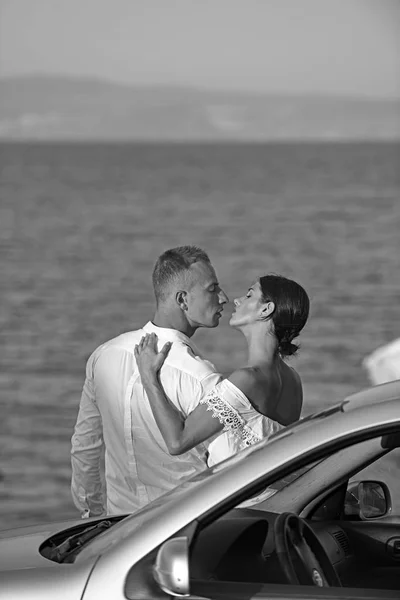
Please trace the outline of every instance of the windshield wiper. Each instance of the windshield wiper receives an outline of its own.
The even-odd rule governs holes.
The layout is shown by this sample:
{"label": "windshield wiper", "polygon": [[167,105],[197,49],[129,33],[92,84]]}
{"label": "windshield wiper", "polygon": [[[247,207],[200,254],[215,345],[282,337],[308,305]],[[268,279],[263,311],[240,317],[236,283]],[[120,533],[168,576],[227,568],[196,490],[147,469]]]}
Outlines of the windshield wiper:
{"label": "windshield wiper", "polygon": [[59,563],[70,562],[66,559],[72,555],[89,541],[114,524],[112,521],[103,521],[87,528],[82,532],[73,535],[67,538],[61,543],[50,550],[48,558]]}

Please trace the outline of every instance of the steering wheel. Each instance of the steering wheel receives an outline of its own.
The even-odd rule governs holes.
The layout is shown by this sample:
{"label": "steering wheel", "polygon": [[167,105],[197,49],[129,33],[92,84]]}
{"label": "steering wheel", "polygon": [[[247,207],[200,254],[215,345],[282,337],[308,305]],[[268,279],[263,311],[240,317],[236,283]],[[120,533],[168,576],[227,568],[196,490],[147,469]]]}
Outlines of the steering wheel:
{"label": "steering wheel", "polygon": [[314,585],[320,587],[341,587],[341,583],[336,571],[325,550],[312,529],[305,521],[293,513],[282,513],[277,518],[274,525],[275,546],[278,560],[287,582],[293,584]]}

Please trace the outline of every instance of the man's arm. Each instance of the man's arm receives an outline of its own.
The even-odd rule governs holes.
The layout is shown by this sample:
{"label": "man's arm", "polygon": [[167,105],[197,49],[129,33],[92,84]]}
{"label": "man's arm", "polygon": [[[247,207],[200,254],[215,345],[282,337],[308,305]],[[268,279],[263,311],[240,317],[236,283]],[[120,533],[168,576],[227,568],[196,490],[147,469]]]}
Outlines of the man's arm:
{"label": "man's arm", "polygon": [[86,377],[81,397],[79,411],[72,440],[71,455],[72,476],[71,487],[72,498],[82,517],[100,516],[105,513],[100,466],[103,444],[102,423],[101,416],[95,401],[92,370],[92,360],[89,359],[86,369]]}

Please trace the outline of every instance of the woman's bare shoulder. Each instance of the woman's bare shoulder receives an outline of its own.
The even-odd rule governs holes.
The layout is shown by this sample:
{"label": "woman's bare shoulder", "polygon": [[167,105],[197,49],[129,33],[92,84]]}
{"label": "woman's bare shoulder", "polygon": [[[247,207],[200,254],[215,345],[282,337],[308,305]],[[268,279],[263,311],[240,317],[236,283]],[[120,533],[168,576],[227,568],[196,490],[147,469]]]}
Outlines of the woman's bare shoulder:
{"label": "woman's bare shoulder", "polygon": [[252,396],[260,384],[260,375],[256,369],[252,367],[242,367],[234,371],[229,375],[228,380],[245,394],[248,398]]}

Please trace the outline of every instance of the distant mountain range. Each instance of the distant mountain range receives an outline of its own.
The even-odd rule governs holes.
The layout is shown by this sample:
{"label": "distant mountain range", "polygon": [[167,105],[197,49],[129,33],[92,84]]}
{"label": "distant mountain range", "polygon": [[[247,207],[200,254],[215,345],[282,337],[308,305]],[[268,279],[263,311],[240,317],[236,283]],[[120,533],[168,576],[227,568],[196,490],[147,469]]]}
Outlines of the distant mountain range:
{"label": "distant mountain range", "polygon": [[33,76],[0,79],[0,140],[46,140],[197,141],[215,140],[221,141],[318,140],[400,140],[400,99],[392,100],[323,96],[294,96],[233,92],[221,92],[179,87],[134,87],[94,80],[60,77]]}

